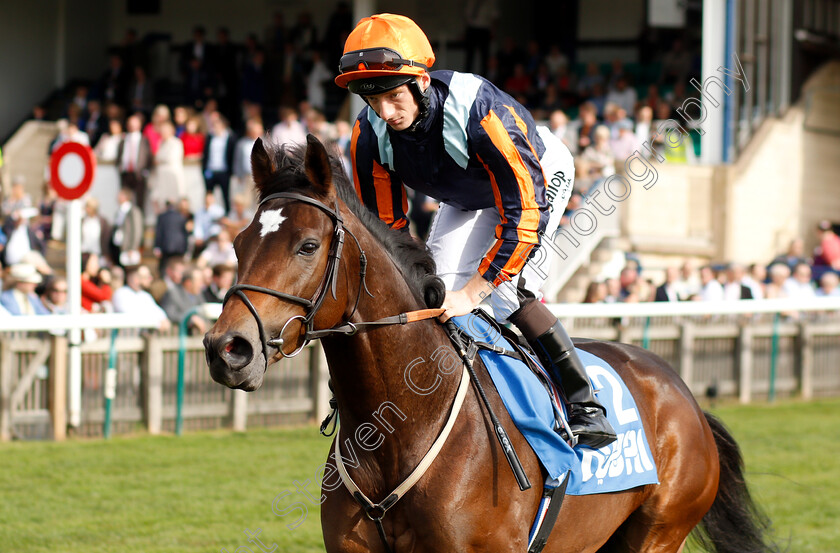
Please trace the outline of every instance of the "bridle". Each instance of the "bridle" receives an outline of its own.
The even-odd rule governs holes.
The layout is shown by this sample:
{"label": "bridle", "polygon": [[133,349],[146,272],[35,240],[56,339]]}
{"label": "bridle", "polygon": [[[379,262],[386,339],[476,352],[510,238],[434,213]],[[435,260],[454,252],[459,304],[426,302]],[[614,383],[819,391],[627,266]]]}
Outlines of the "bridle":
{"label": "bridle", "polygon": [[[319,285],[311,299],[307,299],[268,288],[249,284],[234,284],[227,292],[224,299],[225,304],[234,295],[241,299],[253,316],[257,324],[267,366],[269,362],[268,346],[276,346],[282,356],[289,358],[298,355],[311,340],[335,333],[350,335],[355,334],[357,326],[347,320],[343,325],[320,331],[313,330],[314,318],[326,297],[327,289],[336,300],[337,275],[344,244],[345,234],[349,234],[354,240],[359,250],[360,282],[351,317],[358,307],[362,291],[373,297],[367,288],[365,279],[367,263],[367,259],[359,241],[351,231],[346,228],[339,212],[337,200],[334,209],[313,198],[293,192],[280,192],[269,195],[262,200],[258,207],[277,199],[285,198],[309,204],[318,208],[330,217],[334,225],[334,230],[329,251],[326,269]],[[268,339],[263,322],[257,310],[244,292],[246,291],[257,292],[273,296],[279,299],[301,305],[306,311],[306,315],[294,315],[285,322],[277,338]],[[288,325],[298,319],[306,330],[303,343],[293,352],[286,354],[282,348],[284,342],[283,337]]]}
{"label": "bridle", "polygon": [[[268,346],[276,347],[282,357],[289,358],[298,355],[311,340],[335,334],[350,336],[367,327],[402,324],[434,318],[444,313],[442,309],[424,309],[402,313],[372,321],[366,321],[354,323],[349,320],[357,312],[363,290],[370,298],[375,297],[368,289],[366,283],[367,258],[359,240],[345,225],[340,215],[337,200],[334,209],[313,198],[293,192],[280,192],[269,195],[260,202],[259,207],[268,202],[277,199],[285,198],[306,203],[319,208],[333,220],[334,230],[324,274],[311,300],[268,288],[250,284],[234,284],[227,292],[224,299],[225,304],[234,295],[241,299],[253,316],[257,324],[266,365],[269,364]],[[341,323],[331,328],[318,330],[314,330],[314,318],[326,297],[327,289],[336,300],[337,276],[346,233],[354,240],[359,251],[359,284],[353,308],[348,317]],[[307,311],[305,315],[294,315],[285,322],[277,338],[268,339],[263,322],[257,310],[244,291],[263,293],[279,299],[301,305]],[[286,354],[282,349],[286,329],[294,320],[299,320],[305,330],[303,343],[293,352]]]}

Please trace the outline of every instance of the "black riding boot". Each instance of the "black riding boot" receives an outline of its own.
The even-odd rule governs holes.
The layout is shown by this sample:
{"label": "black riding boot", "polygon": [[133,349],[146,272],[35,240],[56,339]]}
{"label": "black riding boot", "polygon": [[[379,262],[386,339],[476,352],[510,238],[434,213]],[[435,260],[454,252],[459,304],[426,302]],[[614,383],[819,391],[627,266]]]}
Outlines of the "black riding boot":
{"label": "black riding boot", "polygon": [[509,320],[519,328],[546,368],[563,391],[569,404],[569,422],[572,432],[578,439],[579,444],[598,449],[616,440],[616,434],[606,417],[606,411],[596,398],[589,379],[586,375],[583,365],[574,348],[573,342],[558,319],[539,301],[530,301],[510,316]]}

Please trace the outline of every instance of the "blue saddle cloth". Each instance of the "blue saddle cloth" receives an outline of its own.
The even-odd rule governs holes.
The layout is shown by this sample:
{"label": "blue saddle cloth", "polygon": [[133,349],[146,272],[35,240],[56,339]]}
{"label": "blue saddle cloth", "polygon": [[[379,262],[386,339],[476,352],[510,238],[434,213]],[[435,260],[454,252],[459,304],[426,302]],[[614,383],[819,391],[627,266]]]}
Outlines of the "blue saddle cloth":
{"label": "blue saddle cloth", "polygon": [[[577,349],[598,398],[606,408],[608,419],[617,433],[617,441],[597,450],[584,446],[570,447],[554,429],[556,410],[543,384],[525,363],[509,356],[480,348],[479,354],[518,430],[522,433],[548,473],[549,478],[558,483],[571,471],[566,493],[572,495],[585,495],[620,491],[643,485],[658,483],[657,472],[635,401],[619,375],[603,360],[587,352]],[[485,320],[473,314],[452,318],[456,325],[478,342],[489,343],[508,350],[514,349],[505,337]]]}

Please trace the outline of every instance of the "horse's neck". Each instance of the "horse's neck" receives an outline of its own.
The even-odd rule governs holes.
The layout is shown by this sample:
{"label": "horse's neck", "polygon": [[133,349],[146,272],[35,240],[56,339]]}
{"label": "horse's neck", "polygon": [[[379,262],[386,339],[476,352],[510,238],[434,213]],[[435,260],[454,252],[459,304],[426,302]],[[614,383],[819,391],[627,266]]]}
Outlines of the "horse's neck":
{"label": "horse's neck", "polygon": [[[451,346],[448,337],[434,319],[406,324],[370,328],[350,337],[339,336],[322,340],[339,409],[343,441],[359,439],[357,429],[364,424],[373,424],[386,438],[373,454],[384,474],[398,469],[392,462],[394,457],[417,457],[411,450],[416,449],[424,454],[444,423],[456,390],[460,374],[447,374],[438,370],[440,349]],[[353,322],[370,321],[425,307],[418,303],[398,268],[378,244],[363,240],[363,247],[369,256],[368,287],[374,298],[363,293],[356,312],[352,318]]]}

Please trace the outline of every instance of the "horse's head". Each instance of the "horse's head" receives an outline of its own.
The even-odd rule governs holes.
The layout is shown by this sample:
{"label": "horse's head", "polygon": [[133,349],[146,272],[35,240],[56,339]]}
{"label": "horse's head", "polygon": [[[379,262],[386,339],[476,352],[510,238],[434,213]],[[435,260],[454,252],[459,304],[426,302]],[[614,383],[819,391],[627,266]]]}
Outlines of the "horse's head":
{"label": "horse's head", "polygon": [[213,380],[230,387],[254,391],[261,386],[267,366],[275,359],[296,354],[305,344],[306,332],[316,317],[323,320],[340,319],[343,309],[340,304],[347,294],[340,288],[336,299],[336,282],[339,277],[338,264],[344,232],[340,218],[330,159],[323,145],[310,134],[303,159],[266,145],[259,138],[253,147],[251,160],[254,179],[260,194],[260,204],[249,226],[236,237],[234,244],[239,264],[237,284],[229,290],[221,316],[204,338],[207,360]]}

